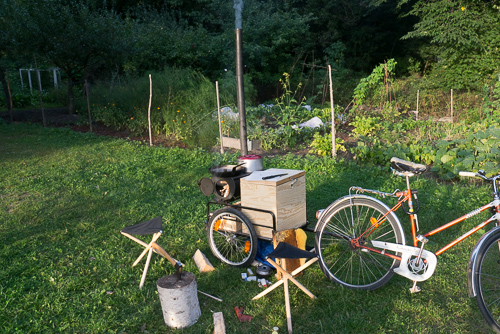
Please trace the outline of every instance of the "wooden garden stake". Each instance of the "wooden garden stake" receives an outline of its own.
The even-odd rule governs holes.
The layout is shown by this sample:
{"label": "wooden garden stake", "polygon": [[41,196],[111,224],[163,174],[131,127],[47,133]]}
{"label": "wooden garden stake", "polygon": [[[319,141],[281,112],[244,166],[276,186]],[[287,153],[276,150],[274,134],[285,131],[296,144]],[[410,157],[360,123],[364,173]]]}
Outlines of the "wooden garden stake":
{"label": "wooden garden stake", "polygon": [[151,74],[149,74],[150,88],[149,104],[148,109],[148,122],[149,134],[150,146],[153,146],[152,138],[151,125],[151,111],[152,93],[152,81]]}
{"label": "wooden garden stake", "polygon": [[7,70],[6,68],[5,73],[6,91],[8,100],[7,103],[7,107],[9,111],[10,119],[11,122],[14,122],[13,109],[12,95],[10,87],[10,83],[8,69]]}
{"label": "wooden garden stake", "polygon": [[46,121],[44,109],[43,105],[42,94],[42,90],[40,73],[38,69],[36,58],[35,59],[35,65],[37,74],[39,90],[39,98],[42,116],[42,118],[43,126],[46,127]]}
{"label": "wooden garden stake", "polygon": [[90,132],[93,132],[92,124],[92,120],[90,107],[89,96],[89,92],[88,83],[86,79],[85,81],[85,90],[87,101],[88,112],[89,122]]}
{"label": "wooden garden stake", "polygon": [[224,301],[222,299],[218,298],[207,293],[200,291],[199,289],[198,292],[213,299],[218,301],[220,302]]}
{"label": "wooden garden stake", "polygon": [[451,89],[451,121],[453,124],[453,89]]}
{"label": "wooden garden stake", "polygon": [[417,96],[416,111],[416,120],[418,121],[419,104],[419,90],[417,90]]}
{"label": "wooden garden stake", "polygon": [[336,151],[335,128],[334,107],[333,90],[331,65],[328,65],[329,76],[330,88],[330,100],[331,106],[332,126],[332,156],[336,158]]}
{"label": "wooden garden stake", "polygon": [[224,154],[223,141],[222,127],[221,122],[220,103],[219,96],[219,92],[218,81],[216,81],[216,90],[217,106],[218,114],[219,132],[221,145],[220,152],[222,154]]}

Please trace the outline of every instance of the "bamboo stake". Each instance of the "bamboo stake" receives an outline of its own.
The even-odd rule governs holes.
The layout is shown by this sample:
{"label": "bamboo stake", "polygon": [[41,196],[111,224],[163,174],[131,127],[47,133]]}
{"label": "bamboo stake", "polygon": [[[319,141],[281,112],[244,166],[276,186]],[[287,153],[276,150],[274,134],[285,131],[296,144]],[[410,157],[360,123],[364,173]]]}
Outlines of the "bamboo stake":
{"label": "bamboo stake", "polygon": [[153,146],[152,138],[151,125],[151,111],[152,93],[152,81],[151,74],[149,74],[150,88],[149,104],[148,109],[148,120],[149,134],[150,146]]}
{"label": "bamboo stake", "polygon": [[331,65],[328,65],[329,76],[330,88],[330,101],[331,105],[332,127],[332,156],[336,158],[336,148],[335,131],[335,127],[334,108],[333,89],[332,78],[332,74]]}
{"label": "bamboo stake", "polygon": [[207,293],[203,292],[199,290],[196,290],[200,293],[216,300],[220,302],[222,302],[222,299],[218,298]]}
{"label": "bamboo stake", "polygon": [[30,94],[33,94],[32,89],[32,84],[31,73],[31,69],[28,69],[28,75],[30,90]]}
{"label": "bamboo stake", "polygon": [[89,98],[89,92],[88,83],[86,79],[85,82],[85,89],[87,101],[88,113],[89,120],[90,132],[93,132],[92,121],[90,105]]}
{"label": "bamboo stake", "polygon": [[453,89],[451,89],[451,123],[453,123]]}
{"label": "bamboo stake", "polygon": [[223,138],[221,122],[220,104],[219,95],[219,90],[218,81],[216,81],[216,90],[217,106],[218,114],[219,132],[221,145],[220,149],[220,153],[223,154],[224,154],[223,142]]}
{"label": "bamboo stake", "polygon": [[418,121],[419,105],[419,90],[417,90],[417,99],[416,114],[416,120]]}

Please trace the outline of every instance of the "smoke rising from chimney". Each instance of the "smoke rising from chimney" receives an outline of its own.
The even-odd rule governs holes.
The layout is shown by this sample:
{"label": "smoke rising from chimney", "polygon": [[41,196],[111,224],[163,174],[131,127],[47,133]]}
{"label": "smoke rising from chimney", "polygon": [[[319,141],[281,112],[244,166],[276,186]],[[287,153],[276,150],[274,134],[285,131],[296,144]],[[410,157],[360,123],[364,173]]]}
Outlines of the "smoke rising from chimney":
{"label": "smoke rising from chimney", "polygon": [[242,29],[242,14],[243,4],[243,0],[234,0],[234,4],[233,7],[235,10],[235,28],[238,29]]}

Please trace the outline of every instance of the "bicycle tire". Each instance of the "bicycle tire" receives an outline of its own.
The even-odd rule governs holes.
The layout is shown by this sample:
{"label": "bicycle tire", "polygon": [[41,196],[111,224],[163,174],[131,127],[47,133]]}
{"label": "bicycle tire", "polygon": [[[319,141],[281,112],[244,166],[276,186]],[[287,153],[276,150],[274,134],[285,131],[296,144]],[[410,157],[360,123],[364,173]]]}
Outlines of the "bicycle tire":
{"label": "bicycle tire", "polygon": [[500,333],[500,246],[500,231],[496,230],[496,232],[490,235],[486,234],[485,237],[487,238],[478,251],[477,258],[477,269],[474,275],[476,275],[475,281],[476,301],[481,312],[488,323],[497,333]]}
{"label": "bicycle tire", "polygon": [[247,267],[254,261],[257,251],[258,239],[254,227],[248,218],[242,212],[230,207],[225,207],[214,212],[209,221],[207,227],[207,236],[211,251],[222,262],[235,267]]}
{"label": "bicycle tire", "polygon": [[[342,285],[353,289],[374,290],[386,284],[394,274],[393,268],[399,266],[399,261],[380,254],[351,246],[350,240],[358,236],[372,225],[369,218],[373,217],[377,219],[387,213],[390,209],[382,202],[368,196],[360,195],[344,197],[331,204],[322,214],[316,227],[315,246],[319,256],[319,263],[321,269],[328,279]],[[387,215],[387,221],[381,225],[371,234],[365,240],[368,246],[371,246],[369,241],[376,240],[400,244],[405,244],[404,233],[398,218],[392,212]]]}

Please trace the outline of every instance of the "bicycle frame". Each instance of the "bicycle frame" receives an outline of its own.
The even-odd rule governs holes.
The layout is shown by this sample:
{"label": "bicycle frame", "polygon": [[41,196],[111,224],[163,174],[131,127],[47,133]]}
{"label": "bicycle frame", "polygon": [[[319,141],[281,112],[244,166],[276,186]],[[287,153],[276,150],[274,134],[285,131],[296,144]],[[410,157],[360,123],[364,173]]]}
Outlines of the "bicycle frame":
{"label": "bicycle frame", "polygon": [[[418,204],[417,191],[412,191],[409,184],[409,175],[405,175],[407,183],[407,189],[404,191],[397,190],[392,193],[384,193],[377,190],[373,190],[356,187],[350,188],[359,192],[368,192],[383,196],[397,197],[400,200],[390,210],[375,222],[372,222],[372,226],[352,242],[358,247],[366,249],[397,260],[403,259],[399,256],[375,249],[362,244],[359,239],[366,237],[378,228],[386,219],[387,215],[397,210],[402,207],[403,203],[408,202],[411,229],[412,233],[413,246],[417,248],[420,241],[417,233],[419,229],[418,224],[418,219],[417,215],[412,198],[414,196]],[[495,199],[491,202],[429,232],[422,235],[425,239],[431,236],[439,233],[480,213],[492,208],[496,208],[496,213],[491,217],[473,228],[434,253],[437,256],[443,253],[494,221],[496,221],[498,227],[500,220],[500,199],[495,196]]]}

